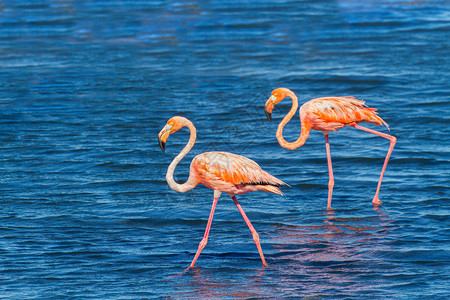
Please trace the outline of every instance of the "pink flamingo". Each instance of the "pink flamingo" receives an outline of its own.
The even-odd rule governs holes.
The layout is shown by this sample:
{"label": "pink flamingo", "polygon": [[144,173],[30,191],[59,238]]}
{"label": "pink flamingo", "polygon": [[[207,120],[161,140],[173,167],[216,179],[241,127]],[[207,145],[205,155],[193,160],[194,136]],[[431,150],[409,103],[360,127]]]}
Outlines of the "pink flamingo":
{"label": "pink flamingo", "polygon": [[261,247],[258,234],[252,225],[235,196],[235,195],[242,194],[252,191],[264,191],[283,195],[279,187],[287,184],[261,169],[257,163],[245,157],[225,152],[208,152],[198,155],[191,161],[189,178],[186,183],[182,184],[176,183],[173,177],[174,171],[177,165],[181,160],[192,148],[196,139],[196,129],[191,121],[183,117],[175,116],[169,120],[158,136],[159,141],[162,151],[165,151],[165,144],[170,134],[174,133],[183,127],[188,127],[190,131],[190,138],[188,143],[181,152],[177,155],[169,166],[166,175],[166,179],[171,189],[180,192],[185,192],[190,190],[200,183],[214,190],[214,198],[206,229],[195,256],[189,268],[193,267],[202,250],[206,246],[211,225],[216,205],[222,192],[226,192],[231,197],[245,221],[251,232],[261,258],[263,265],[267,266]]}
{"label": "pink flamingo", "polygon": [[293,102],[291,109],[278,126],[276,136],[279,143],[284,148],[292,150],[299,148],[305,143],[309,135],[311,129],[322,131],[325,137],[329,176],[327,209],[331,209],[331,203],[334,181],[328,135],[330,131],[336,131],[342,127],[349,126],[372,133],[390,140],[390,146],[386,157],[384,163],[376,192],[374,197],[372,203],[377,206],[382,204],[379,198],[379,193],[383,176],[390,156],[396,141],[396,137],[373,130],[358,125],[356,123],[365,122],[377,125],[384,125],[389,129],[388,124],[377,115],[376,109],[367,107],[364,101],[349,96],[343,97],[325,97],[313,99],[302,105],[300,109],[301,133],[298,139],[292,143],[286,142],[282,134],[284,127],[294,115],[298,107],[298,100],[295,94],[290,90],[286,88],[279,88],[274,90],[265,105],[265,113],[270,122],[273,107],[287,97],[291,98]]}

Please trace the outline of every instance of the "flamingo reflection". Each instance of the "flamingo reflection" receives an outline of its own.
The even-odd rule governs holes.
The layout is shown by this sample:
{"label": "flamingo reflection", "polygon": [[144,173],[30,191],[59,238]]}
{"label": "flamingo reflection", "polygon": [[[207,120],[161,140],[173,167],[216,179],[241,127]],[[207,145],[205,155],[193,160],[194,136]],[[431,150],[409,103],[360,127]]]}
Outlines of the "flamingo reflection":
{"label": "flamingo reflection", "polygon": [[[313,216],[306,220],[293,217],[285,220],[284,225],[275,227],[271,233],[274,238],[272,242],[274,248],[271,267],[280,279],[279,284],[288,288],[292,288],[292,278],[302,278],[302,281],[296,280],[296,292],[298,296],[322,295],[327,294],[335,296],[336,291],[357,295],[367,289],[367,280],[361,280],[371,275],[373,268],[383,264],[384,258],[380,253],[390,252],[390,248],[385,241],[389,239],[389,231],[393,229],[392,221],[380,210],[376,216],[339,218],[334,211],[329,211],[322,215]],[[385,278],[373,278],[369,283],[382,286],[385,282]]]}

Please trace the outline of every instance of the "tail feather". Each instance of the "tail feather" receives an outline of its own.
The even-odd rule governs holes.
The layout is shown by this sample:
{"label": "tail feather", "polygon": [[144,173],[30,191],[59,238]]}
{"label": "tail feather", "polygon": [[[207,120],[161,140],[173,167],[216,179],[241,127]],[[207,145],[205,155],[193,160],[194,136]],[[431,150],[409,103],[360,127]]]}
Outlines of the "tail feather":
{"label": "tail feather", "polygon": [[290,186],[274,176],[264,171],[263,172],[263,180],[259,181],[245,182],[241,182],[240,185],[250,185],[254,186],[259,190],[268,192],[281,195],[285,194],[281,191],[280,187],[285,186],[291,187]]}
{"label": "tail feather", "polygon": [[365,118],[361,121],[363,121],[377,125],[383,126],[383,125],[387,127],[388,130],[390,130],[388,125],[382,118],[378,116],[377,110],[376,108],[368,107],[363,100],[359,100],[355,98],[351,97],[343,97],[357,105],[355,111],[358,111],[363,114]]}
{"label": "tail feather", "polygon": [[378,115],[375,108],[365,108],[366,112],[365,117],[366,115],[367,120],[365,121],[376,125],[384,126],[383,125],[389,130],[389,125],[380,117]]}
{"label": "tail feather", "polygon": [[258,186],[260,190],[272,193],[277,194],[284,196],[283,192],[281,191],[279,187],[270,185],[260,185]]}
{"label": "tail feather", "polygon": [[280,187],[281,186],[290,186],[284,182],[276,177],[266,172],[265,173],[264,175],[267,177],[267,182],[269,182],[271,186],[272,185]]}

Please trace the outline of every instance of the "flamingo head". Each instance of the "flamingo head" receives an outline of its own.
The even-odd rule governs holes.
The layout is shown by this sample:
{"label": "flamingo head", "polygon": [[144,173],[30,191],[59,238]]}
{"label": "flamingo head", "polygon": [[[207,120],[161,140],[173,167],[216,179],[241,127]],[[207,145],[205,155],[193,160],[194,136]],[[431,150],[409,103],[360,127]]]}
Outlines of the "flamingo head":
{"label": "flamingo head", "polygon": [[278,88],[274,90],[273,89],[271,96],[267,101],[265,105],[264,109],[266,116],[270,122],[272,120],[271,115],[275,105],[282,101],[286,96],[289,90],[285,88]]}
{"label": "flamingo head", "polygon": [[184,126],[186,119],[185,118],[176,116],[168,120],[165,126],[160,132],[158,136],[159,145],[160,145],[162,151],[164,152],[165,150],[165,144],[170,134],[174,133]]}

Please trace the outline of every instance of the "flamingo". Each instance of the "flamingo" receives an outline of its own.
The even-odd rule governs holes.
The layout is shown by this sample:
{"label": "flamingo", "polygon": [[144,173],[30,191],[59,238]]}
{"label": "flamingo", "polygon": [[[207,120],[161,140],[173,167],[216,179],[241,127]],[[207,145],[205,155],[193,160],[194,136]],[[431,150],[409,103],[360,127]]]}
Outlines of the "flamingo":
{"label": "flamingo", "polygon": [[227,193],[232,199],[250,230],[262,261],[263,265],[267,266],[261,247],[258,234],[234,195],[243,194],[252,191],[263,191],[283,195],[280,189],[281,186],[286,185],[284,182],[264,171],[257,163],[243,156],[225,152],[207,152],[196,156],[192,161],[190,167],[190,173],[187,182],[180,184],[176,183],[173,177],[174,171],[177,165],[181,160],[192,148],[196,139],[196,129],[191,121],[183,117],[175,116],[167,121],[166,125],[160,132],[158,136],[159,143],[163,153],[165,150],[165,144],[170,134],[174,133],[183,127],[187,127],[190,131],[190,138],[187,144],[179,154],[174,159],[169,166],[166,175],[166,179],[170,188],[181,193],[191,190],[200,183],[214,191],[214,198],[207,225],[204,236],[199,245],[198,249],[192,262],[188,269],[194,266],[202,250],[206,246],[213,217],[217,202],[222,192]]}
{"label": "flamingo", "polygon": [[265,112],[269,121],[271,121],[271,114],[275,105],[287,97],[291,98],[293,103],[290,110],[277,127],[276,137],[280,145],[287,149],[293,150],[303,146],[309,135],[311,129],[322,131],[324,135],[326,148],[329,176],[327,209],[331,210],[331,203],[334,181],[329,141],[329,132],[348,126],[374,134],[390,140],[390,146],[383,165],[376,192],[372,202],[374,206],[378,206],[382,204],[379,198],[379,194],[382,180],[387,165],[394,146],[396,142],[396,137],[386,134],[359,125],[356,123],[365,122],[377,125],[384,125],[389,129],[388,124],[377,115],[375,108],[367,107],[363,101],[350,96],[340,97],[325,97],[313,99],[303,104],[300,109],[301,133],[298,139],[294,142],[290,143],[285,140],[282,134],[284,127],[294,115],[298,107],[298,100],[294,92],[286,88],[279,88],[274,90],[265,105]]}

